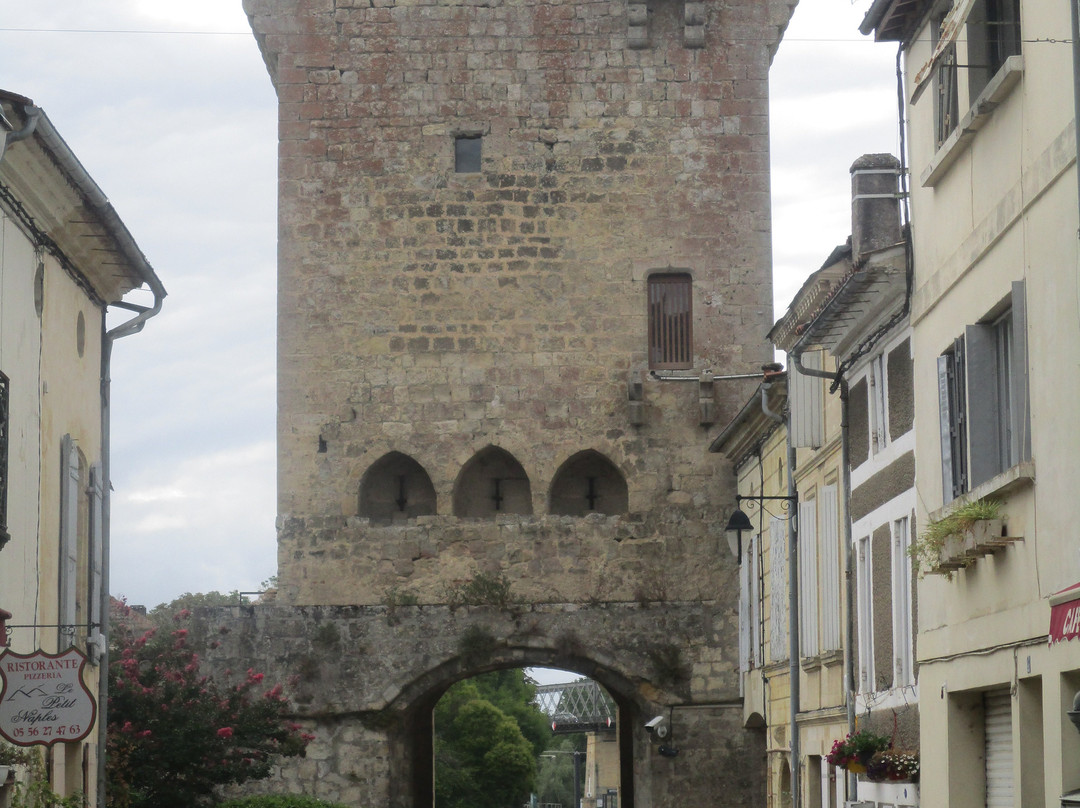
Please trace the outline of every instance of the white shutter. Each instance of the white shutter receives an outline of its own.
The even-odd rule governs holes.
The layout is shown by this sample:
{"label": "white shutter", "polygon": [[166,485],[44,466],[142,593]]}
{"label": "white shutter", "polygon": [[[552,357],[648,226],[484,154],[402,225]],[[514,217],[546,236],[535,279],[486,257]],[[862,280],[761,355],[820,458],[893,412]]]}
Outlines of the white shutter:
{"label": "white shutter", "polygon": [[857,612],[859,674],[859,692],[869,692],[873,689],[874,681],[872,574],[871,539],[863,536],[857,543],[856,575],[857,579]]}
{"label": "white shutter", "polygon": [[800,627],[800,656],[805,657],[813,657],[819,654],[818,629],[818,597],[816,507],[816,501],[809,500],[798,504],[799,607]]}
{"label": "white shutter", "polygon": [[[62,438],[61,455],[61,500],[59,593],[59,624],[63,627],[73,627],[77,618],[77,608],[78,538],[77,533],[79,494],[79,469],[78,450],[69,434]],[[59,635],[59,646],[62,651],[73,644],[75,637],[70,629],[61,628]]]}
{"label": "white shutter", "polygon": [[823,651],[841,650],[842,646],[841,639],[840,560],[840,541],[838,503],[838,487],[834,484],[823,487],[818,496],[820,507],[820,567],[822,627],[821,646]]}
{"label": "white shutter", "polygon": [[774,516],[770,522],[770,554],[770,653],[772,662],[789,658],[788,626],[789,614],[787,593],[788,587],[788,573],[786,533],[784,520]]}
{"label": "white shutter", "polygon": [[894,683],[897,687],[913,684],[912,666],[911,559],[908,552],[910,544],[909,519],[905,517],[894,521],[892,540],[892,590]]}
{"label": "white shutter", "polygon": [[740,672],[748,672],[751,668],[751,634],[753,630],[751,615],[751,592],[750,582],[752,575],[751,565],[744,560],[739,568],[740,582],[739,621],[739,650]]}
{"label": "white shutter", "polygon": [[[792,446],[799,448],[819,448],[823,445],[824,393],[822,379],[800,373],[793,362],[789,361],[788,383],[791,438]],[[822,366],[821,352],[813,351],[802,355],[801,361],[805,368],[819,370]]]}
{"label": "white shutter", "polygon": [[983,699],[985,734],[986,808],[1014,808],[1012,724],[1012,702],[1009,687],[984,692]]}

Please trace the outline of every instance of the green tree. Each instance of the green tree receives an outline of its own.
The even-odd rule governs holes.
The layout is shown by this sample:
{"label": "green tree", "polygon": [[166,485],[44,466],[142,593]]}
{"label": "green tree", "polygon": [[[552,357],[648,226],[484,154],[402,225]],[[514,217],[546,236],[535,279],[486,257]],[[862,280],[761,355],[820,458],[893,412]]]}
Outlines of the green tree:
{"label": "green tree", "polygon": [[201,674],[199,656],[189,644],[188,611],[177,613],[172,631],[145,627],[147,620],[134,620],[121,613],[113,624],[109,671],[108,753],[106,760],[109,808],[188,808],[208,804],[215,786],[267,777],[275,757],[302,754],[310,737],[301,733],[299,727],[287,721],[288,706],[280,685],[268,686],[262,674],[250,669],[239,683],[220,682]]}
{"label": "green tree", "polygon": [[488,674],[453,685],[438,703],[434,712],[435,736],[436,808],[515,808],[528,801],[535,784],[537,754],[547,745],[551,735],[546,718],[533,702],[535,687],[527,679],[523,671],[518,669]]}

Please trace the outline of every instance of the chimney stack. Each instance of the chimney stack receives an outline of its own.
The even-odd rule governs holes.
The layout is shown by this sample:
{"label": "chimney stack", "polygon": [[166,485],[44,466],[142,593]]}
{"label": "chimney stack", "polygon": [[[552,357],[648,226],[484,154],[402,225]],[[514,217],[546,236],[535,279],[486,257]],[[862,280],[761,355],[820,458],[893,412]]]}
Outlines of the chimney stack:
{"label": "chimney stack", "polygon": [[867,154],[857,159],[851,166],[852,208],[852,261],[858,263],[867,253],[900,243],[901,239],[899,184],[900,162],[890,154]]}

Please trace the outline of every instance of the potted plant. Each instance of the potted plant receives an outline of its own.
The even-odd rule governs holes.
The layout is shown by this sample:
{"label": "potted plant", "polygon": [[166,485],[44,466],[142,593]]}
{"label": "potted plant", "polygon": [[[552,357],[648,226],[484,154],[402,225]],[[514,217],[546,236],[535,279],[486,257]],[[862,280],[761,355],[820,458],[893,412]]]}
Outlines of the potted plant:
{"label": "potted plant", "polygon": [[864,773],[876,753],[883,752],[889,748],[891,743],[889,737],[881,735],[865,730],[859,730],[853,733],[849,733],[843,740],[836,740],[827,758],[830,764],[844,768],[852,773]]}
{"label": "potted plant", "polygon": [[872,781],[880,782],[885,781],[899,782],[904,781],[914,781],[918,779],[920,768],[918,752],[888,749],[874,754],[867,767],[867,777]]}
{"label": "potted plant", "polygon": [[949,578],[954,570],[966,567],[973,563],[978,556],[991,552],[999,546],[1003,520],[1005,516],[1001,511],[1001,502],[993,499],[983,499],[963,504],[936,521],[930,522],[926,529],[908,550],[915,568],[921,571],[942,574]]}

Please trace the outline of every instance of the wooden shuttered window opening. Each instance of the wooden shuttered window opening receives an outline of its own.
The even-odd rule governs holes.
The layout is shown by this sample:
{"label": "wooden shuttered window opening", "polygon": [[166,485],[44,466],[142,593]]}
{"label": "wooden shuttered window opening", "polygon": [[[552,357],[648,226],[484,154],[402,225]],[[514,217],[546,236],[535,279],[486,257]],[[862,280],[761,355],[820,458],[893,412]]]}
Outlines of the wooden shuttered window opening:
{"label": "wooden shuttered window opening", "polygon": [[692,279],[688,273],[664,273],[650,276],[648,280],[648,312],[649,366],[653,369],[684,369],[693,367],[692,322]]}

